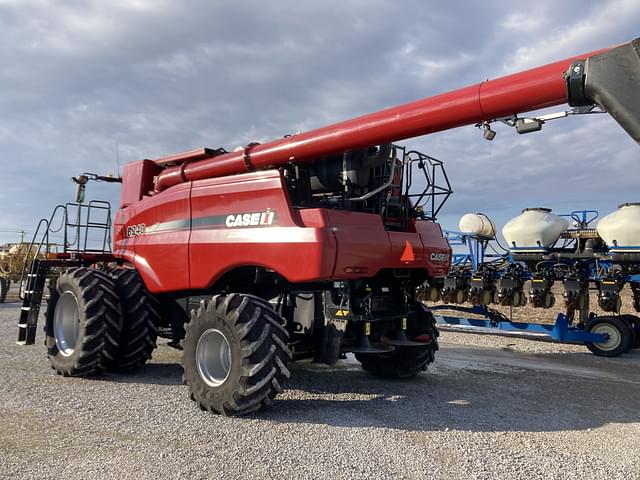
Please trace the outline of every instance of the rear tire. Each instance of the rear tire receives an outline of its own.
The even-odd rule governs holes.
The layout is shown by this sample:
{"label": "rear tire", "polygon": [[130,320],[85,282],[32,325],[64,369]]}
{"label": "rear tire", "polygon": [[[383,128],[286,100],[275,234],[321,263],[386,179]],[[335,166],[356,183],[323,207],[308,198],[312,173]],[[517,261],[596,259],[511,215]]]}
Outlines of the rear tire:
{"label": "rear tire", "polygon": [[421,372],[426,371],[428,364],[433,362],[435,357],[435,349],[428,347],[413,346],[411,347],[396,347],[396,350],[387,354],[355,354],[356,359],[361,362],[361,365],[364,370],[374,375],[382,378],[397,379],[407,379],[414,378]]}
{"label": "rear tire", "polygon": [[393,379],[407,379],[414,378],[420,373],[427,370],[427,366],[435,360],[435,353],[438,348],[437,339],[439,333],[435,326],[435,318],[421,302],[415,302],[416,313],[408,319],[407,337],[426,340],[424,346],[398,346],[393,352],[378,354],[368,354],[356,353],[355,356],[364,370],[378,377]]}
{"label": "rear tire", "polygon": [[9,288],[9,280],[4,277],[0,277],[0,303],[5,303],[7,296]]}
{"label": "rear tire", "polygon": [[153,351],[156,347],[156,342],[158,334],[158,325],[161,321],[159,310],[159,301],[148,292],[138,272],[132,269],[117,269],[110,273],[120,300],[123,316],[123,324],[120,336],[118,340],[119,347],[118,352],[113,362],[107,362],[106,367],[111,370],[123,371],[136,369],[144,365],[152,356]]}
{"label": "rear tire", "polygon": [[106,363],[113,361],[118,351],[117,341],[122,327],[122,316],[119,299],[116,293],[114,284],[107,274],[98,270],[86,268],[70,268],[60,275],[51,290],[46,313],[46,329],[48,353],[52,368],[59,374],[66,376],[74,376],[95,374],[104,368]]}
{"label": "rear tire", "polygon": [[587,323],[585,329],[591,333],[601,333],[608,334],[609,338],[606,342],[598,343],[587,343],[586,346],[592,353],[598,356],[615,357],[627,352],[632,346],[634,338],[631,328],[627,322],[620,317],[612,316],[595,317]]}
{"label": "rear tire", "polygon": [[191,321],[187,323],[183,357],[184,374],[183,379],[189,388],[191,397],[202,409],[228,416],[249,414],[271,404],[276,395],[281,392],[290,374],[286,366],[293,356],[287,346],[288,332],[283,328],[281,319],[267,302],[257,297],[241,294],[215,295],[209,302],[203,301],[198,311],[193,311]]}

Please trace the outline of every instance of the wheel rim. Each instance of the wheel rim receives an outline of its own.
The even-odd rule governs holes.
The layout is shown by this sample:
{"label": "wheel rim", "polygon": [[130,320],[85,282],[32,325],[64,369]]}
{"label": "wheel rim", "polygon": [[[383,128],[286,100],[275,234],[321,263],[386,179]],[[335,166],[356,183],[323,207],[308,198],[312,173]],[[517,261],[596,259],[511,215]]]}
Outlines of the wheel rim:
{"label": "wheel rim", "polygon": [[224,334],[218,329],[208,329],[199,338],[196,348],[196,363],[199,374],[206,384],[212,387],[217,387],[223,384],[229,376],[232,361],[231,356],[231,349],[228,341]]}
{"label": "wheel rim", "polygon": [[56,304],[54,316],[53,328],[53,332],[57,348],[62,356],[69,356],[73,354],[77,343],[80,331],[80,313],[77,299],[72,292],[67,291],[60,296]]}
{"label": "wheel rim", "polygon": [[606,342],[596,343],[595,344],[600,350],[605,351],[611,351],[616,349],[620,344],[622,340],[622,336],[620,332],[616,327],[612,325],[607,323],[603,323],[595,326],[591,331],[591,333],[604,334],[608,335],[608,338]]}

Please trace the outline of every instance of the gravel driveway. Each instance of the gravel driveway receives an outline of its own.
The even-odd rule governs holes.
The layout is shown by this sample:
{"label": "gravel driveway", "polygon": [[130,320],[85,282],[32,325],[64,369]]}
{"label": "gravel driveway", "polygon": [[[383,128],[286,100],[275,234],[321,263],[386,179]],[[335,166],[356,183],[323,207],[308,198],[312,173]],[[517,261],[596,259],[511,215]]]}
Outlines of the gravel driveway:
{"label": "gravel driveway", "polygon": [[366,478],[523,478],[640,479],[640,349],[615,360],[593,357],[585,348],[451,333],[442,334],[442,348],[432,369],[414,381],[383,382],[360,370],[357,363],[348,360],[332,368],[305,363],[293,365],[290,386],[271,409],[253,417],[229,419],[200,411],[189,399],[181,380],[180,353],[161,343],[152,362],[137,374],[109,375],[93,379],[60,378],[49,367],[39,331],[36,347],[16,346],[18,304],[0,304],[0,479],[79,478],[83,479],[208,478],[315,478],[319,479]]}

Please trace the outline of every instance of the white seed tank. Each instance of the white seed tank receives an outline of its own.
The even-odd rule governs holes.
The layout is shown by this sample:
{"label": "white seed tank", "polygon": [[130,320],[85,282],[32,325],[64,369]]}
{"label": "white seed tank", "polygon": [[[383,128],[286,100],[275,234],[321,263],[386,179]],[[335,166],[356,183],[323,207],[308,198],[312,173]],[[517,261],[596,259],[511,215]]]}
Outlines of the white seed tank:
{"label": "white seed tank", "polygon": [[495,237],[496,230],[495,225],[489,217],[481,213],[467,213],[460,218],[459,227],[460,232],[471,235],[493,238]]}
{"label": "white seed tank", "polygon": [[540,249],[547,248],[555,243],[563,232],[569,227],[569,222],[563,218],[551,213],[551,209],[543,208],[528,208],[523,210],[520,215],[512,219],[503,227],[502,232],[505,239],[510,249],[527,250],[539,251]]}
{"label": "white seed tank", "polygon": [[625,203],[620,205],[616,211],[602,218],[598,223],[596,228],[598,234],[613,251],[617,248],[626,252],[640,252],[640,203]]}

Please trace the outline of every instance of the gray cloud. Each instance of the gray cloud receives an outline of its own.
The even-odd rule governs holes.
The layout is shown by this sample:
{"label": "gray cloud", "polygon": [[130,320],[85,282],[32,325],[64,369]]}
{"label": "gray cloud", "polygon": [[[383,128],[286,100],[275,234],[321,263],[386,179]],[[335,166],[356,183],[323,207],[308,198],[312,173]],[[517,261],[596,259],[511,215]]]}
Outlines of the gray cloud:
{"label": "gray cloud", "polygon": [[[0,167],[0,230],[28,230],[56,204],[72,199],[74,189],[68,177],[84,171],[114,172],[116,141],[122,163],[207,146],[234,146],[311,128],[561,58],[637,37],[640,3],[632,1],[502,2],[344,1],[300,2],[112,1],[12,1],[0,0]],[[446,161],[456,193],[443,218],[446,226],[455,226],[457,215],[469,210],[483,210],[504,220],[526,206],[543,204],[562,210],[589,206],[610,212],[621,201],[637,200],[638,148],[606,115],[596,118],[575,118],[546,125],[542,133],[524,137],[499,126],[496,141],[486,143],[472,126],[412,140],[408,144]],[[113,186],[91,186],[92,195],[118,198]],[[17,235],[0,232],[0,241],[14,240]]]}

